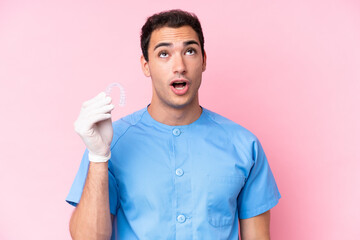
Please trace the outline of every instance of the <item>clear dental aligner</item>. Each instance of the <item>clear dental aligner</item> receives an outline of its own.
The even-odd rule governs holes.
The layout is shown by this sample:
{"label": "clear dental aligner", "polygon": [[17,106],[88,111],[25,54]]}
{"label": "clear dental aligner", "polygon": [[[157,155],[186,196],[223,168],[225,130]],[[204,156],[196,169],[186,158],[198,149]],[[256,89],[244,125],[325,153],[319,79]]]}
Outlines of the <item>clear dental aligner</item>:
{"label": "clear dental aligner", "polygon": [[117,87],[119,88],[120,92],[120,99],[119,106],[124,106],[126,101],[126,97],[124,88],[123,87],[120,83],[116,82],[109,84],[105,91],[106,95],[109,96],[111,92],[112,88]]}

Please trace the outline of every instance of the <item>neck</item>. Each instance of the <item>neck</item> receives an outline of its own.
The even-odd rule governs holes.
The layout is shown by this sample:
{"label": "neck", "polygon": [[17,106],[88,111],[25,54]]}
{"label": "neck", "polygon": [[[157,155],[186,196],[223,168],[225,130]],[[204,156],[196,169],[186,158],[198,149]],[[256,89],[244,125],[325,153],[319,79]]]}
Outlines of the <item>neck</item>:
{"label": "neck", "polygon": [[149,107],[148,106],[148,111],[152,118],[161,123],[171,126],[187,125],[197,120],[200,116],[202,112],[202,108],[200,106],[198,101],[193,101],[194,103],[188,105],[180,108],[176,108],[169,106],[162,106],[152,101]]}

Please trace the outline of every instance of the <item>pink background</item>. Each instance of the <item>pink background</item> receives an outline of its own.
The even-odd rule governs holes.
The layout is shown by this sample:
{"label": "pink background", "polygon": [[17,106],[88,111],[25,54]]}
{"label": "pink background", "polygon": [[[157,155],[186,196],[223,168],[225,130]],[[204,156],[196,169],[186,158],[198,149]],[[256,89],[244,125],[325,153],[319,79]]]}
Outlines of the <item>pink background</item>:
{"label": "pink background", "polygon": [[112,82],[119,81],[126,87],[128,106],[114,111],[115,119],[146,106],[151,98],[151,80],[144,77],[140,68],[139,31],[147,16],[161,10],[180,8],[196,13],[202,22],[209,65],[204,75],[200,96],[202,105],[235,121],[252,131],[261,140],[282,195],[280,202],[272,211],[271,234],[273,239],[295,240],[314,239],[360,239],[360,179],[359,128],[360,52],[360,1],[336,0],[317,0],[295,1],[284,0],[228,1],[178,1],[174,4],[167,0],[147,1],[73,1],[34,1],[1,0],[0,5],[0,101],[1,111],[0,194],[0,239],[69,239],[68,222],[73,208],[64,201],[79,165],[85,147],[73,129],[73,123],[77,117],[82,102],[94,96]]}

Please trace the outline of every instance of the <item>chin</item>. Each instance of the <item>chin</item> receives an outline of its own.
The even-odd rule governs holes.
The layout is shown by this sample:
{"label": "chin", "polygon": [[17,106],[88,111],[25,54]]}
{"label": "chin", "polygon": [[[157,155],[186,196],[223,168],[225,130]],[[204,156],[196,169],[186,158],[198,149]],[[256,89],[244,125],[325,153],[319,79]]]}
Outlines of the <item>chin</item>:
{"label": "chin", "polygon": [[185,102],[180,102],[174,103],[170,105],[173,108],[177,109],[181,110],[179,109],[184,109],[188,107],[190,107],[194,105],[193,102],[188,102],[189,101]]}
{"label": "chin", "polygon": [[179,109],[190,107],[198,106],[199,104],[197,100],[196,96],[183,96],[183,98],[181,99],[176,99],[180,101],[174,101],[172,105],[173,105],[174,108]]}

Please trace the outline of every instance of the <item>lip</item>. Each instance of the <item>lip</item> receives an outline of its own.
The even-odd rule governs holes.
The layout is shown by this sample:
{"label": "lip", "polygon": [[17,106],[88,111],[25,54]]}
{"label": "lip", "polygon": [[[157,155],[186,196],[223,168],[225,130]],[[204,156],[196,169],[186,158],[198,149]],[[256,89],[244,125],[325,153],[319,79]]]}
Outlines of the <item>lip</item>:
{"label": "lip", "polygon": [[[176,95],[180,96],[186,94],[189,88],[189,81],[185,79],[175,79],[171,81],[170,84],[171,89]],[[184,88],[182,89],[178,89],[174,88],[173,83],[175,83],[176,82],[185,82],[186,84]]]}

